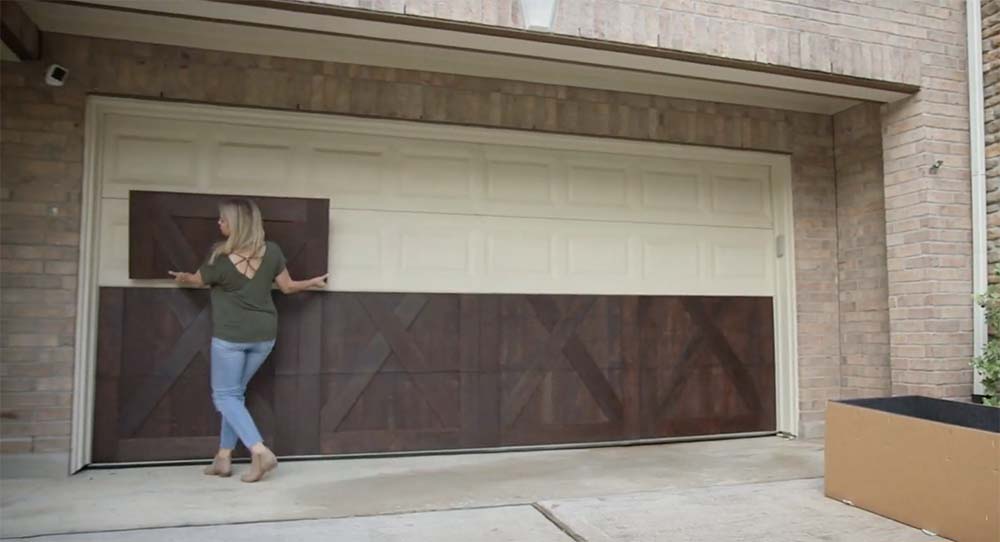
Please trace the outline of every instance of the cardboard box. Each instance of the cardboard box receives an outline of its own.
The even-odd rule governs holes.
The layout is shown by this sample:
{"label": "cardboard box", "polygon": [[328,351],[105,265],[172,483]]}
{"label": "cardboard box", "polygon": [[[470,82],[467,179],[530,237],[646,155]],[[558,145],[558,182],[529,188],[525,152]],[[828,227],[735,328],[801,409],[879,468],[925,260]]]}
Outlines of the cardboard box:
{"label": "cardboard box", "polygon": [[914,396],[830,402],[826,414],[825,485],[827,496],[958,542],[1000,542],[1000,408]]}

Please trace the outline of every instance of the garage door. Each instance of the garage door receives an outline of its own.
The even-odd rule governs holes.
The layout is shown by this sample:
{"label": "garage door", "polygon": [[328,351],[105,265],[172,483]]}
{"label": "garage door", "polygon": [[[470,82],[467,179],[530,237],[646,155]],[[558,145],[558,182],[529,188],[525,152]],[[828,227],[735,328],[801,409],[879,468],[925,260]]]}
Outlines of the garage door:
{"label": "garage door", "polygon": [[278,299],[282,323],[277,349],[247,396],[265,435],[285,456],[571,443],[775,430],[775,313],[786,185],[774,171],[775,157],[629,142],[356,119],[141,103],[100,117],[97,152],[100,211],[97,281],[100,287],[94,438],[94,462],[197,458],[213,450],[218,421],[208,396],[207,293],[174,289],[168,281],[129,280],[129,192],[134,190],[330,199],[330,291]]}

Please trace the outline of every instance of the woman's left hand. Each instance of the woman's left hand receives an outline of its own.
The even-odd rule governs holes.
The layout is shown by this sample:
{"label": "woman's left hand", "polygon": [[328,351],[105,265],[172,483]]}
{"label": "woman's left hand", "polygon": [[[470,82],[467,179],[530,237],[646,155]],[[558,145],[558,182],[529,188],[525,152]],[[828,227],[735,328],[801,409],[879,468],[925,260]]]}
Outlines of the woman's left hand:
{"label": "woman's left hand", "polygon": [[326,281],[329,276],[329,272],[328,274],[321,275],[308,280],[308,284],[310,289],[325,289],[327,285]]}
{"label": "woman's left hand", "polygon": [[203,281],[200,271],[192,273],[172,271],[168,271],[169,275],[173,277],[177,284],[184,286],[202,287],[206,285]]}

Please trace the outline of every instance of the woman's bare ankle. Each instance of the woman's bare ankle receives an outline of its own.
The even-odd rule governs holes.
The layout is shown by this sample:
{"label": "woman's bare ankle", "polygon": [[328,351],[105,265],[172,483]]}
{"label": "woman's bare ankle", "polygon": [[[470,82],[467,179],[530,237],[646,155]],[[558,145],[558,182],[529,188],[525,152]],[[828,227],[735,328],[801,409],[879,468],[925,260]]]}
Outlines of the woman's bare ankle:
{"label": "woman's bare ankle", "polygon": [[230,449],[222,449],[220,448],[215,456],[223,459],[227,459],[231,458],[232,450]]}
{"label": "woman's bare ankle", "polygon": [[261,454],[265,453],[270,450],[261,442],[251,446],[250,451],[255,454]]}

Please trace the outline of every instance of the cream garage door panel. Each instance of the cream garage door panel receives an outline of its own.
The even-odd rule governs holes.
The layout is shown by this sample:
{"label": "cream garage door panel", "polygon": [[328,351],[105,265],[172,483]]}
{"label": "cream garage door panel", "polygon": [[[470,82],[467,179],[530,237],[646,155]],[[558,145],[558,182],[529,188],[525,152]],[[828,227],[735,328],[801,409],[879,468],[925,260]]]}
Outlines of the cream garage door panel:
{"label": "cream garage door panel", "polygon": [[341,210],[332,214],[332,286],[339,290],[530,293],[633,294],[656,295],[770,295],[774,294],[773,235],[764,230],[560,220],[524,219],[503,217]]}
{"label": "cream garage door panel", "polygon": [[715,164],[708,168],[708,185],[711,192],[711,200],[710,213],[719,216],[727,216],[747,223],[770,224],[772,220],[771,198],[772,194],[769,176],[766,168],[752,168],[723,164]]}
{"label": "cream garage door panel", "polygon": [[[774,295],[776,266],[774,227],[779,188],[773,185],[770,159],[756,161],[739,153],[719,150],[717,161],[703,148],[681,155],[654,145],[629,145],[624,152],[584,151],[590,140],[545,136],[520,136],[502,131],[494,139],[466,138],[467,128],[426,127],[426,137],[416,137],[411,125],[372,122],[383,130],[340,130],[332,120],[328,129],[270,126],[252,122],[109,115],[100,140],[101,210],[98,280],[103,286],[170,285],[128,280],[128,190],[133,189],[331,198],[331,287],[338,290],[703,295]],[[616,142],[605,142],[600,149],[618,148]]]}
{"label": "cream garage door panel", "polygon": [[227,123],[115,116],[109,124],[105,137],[103,197],[127,198],[128,188],[330,198],[334,208],[589,220],[768,228],[772,228],[770,166],[689,160],[645,154],[579,152],[558,141],[546,147],[475,143],[446,138],[447,130],[435,140],[334,131],[300,130]]}
{"label": "cream garage door panel", "polygon": [[[331,211],[331,287],[340,290],[367,291],[398,291],[631,294],[664,295],[773,295],[773,236],[767,230],[556,220],[376,211],[337,210]],[[99,259],[99,286],[151,286],[150,282],[128,279],[128,200],[108,199],[103,202]]]}
{"label": "cream garage door panel", "polygon": [[109,115],[106,119],[107,124],[101,140],[101,175],[103,197],[127,198],[129,189],[177,191],[197,191],[205,187],[199,167],[206,162],[201,154],[206,147],[201,135],[189,122],[181,121],[141,119],[118,115]]}

